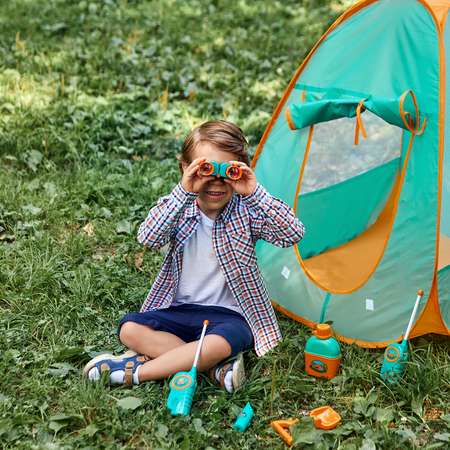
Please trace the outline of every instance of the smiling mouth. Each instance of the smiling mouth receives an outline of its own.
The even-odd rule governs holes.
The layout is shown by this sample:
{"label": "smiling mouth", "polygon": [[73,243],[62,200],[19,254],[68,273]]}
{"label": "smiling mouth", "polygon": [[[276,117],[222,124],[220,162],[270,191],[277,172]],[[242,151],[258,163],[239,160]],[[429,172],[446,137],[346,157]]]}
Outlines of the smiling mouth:
{"label": "smiling mouth", "polygon": [[225,192],[210,191],[206,191],[206,193],[208,196],[215,197],[220,197],[226,194],[225,193]]}

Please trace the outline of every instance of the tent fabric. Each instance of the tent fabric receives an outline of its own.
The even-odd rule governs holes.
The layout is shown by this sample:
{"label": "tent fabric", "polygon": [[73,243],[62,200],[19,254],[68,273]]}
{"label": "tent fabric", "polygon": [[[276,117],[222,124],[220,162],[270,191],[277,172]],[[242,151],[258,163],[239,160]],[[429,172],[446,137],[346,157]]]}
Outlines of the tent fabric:
{"label": "tent fabric", "polygon": [[[398,158],[367,172],[326,188],[307,193],[299,197],[298,208],[303,218],[308,217],[308,232],[305,236],[299,249],[301,254],[304,259],[321,253],[328,248],[333,248],[349,241],[363,232],[369,224],[373,224],[373,216],[378,216],[388,197],[393,185],[399,166]],[[345,201],[351,197],[353,202]],[[320,209],[316,208],[319,203]],[[322,239],[325,234],[326,240]]]}
{"label": "tent fabric", "polygon": [[[356,117],[358,106],[361,105],[387,122],[410,131],[411,127],[405,122],[404,113],[407,114],[415,124],[419,118],[416,106],[414,103],[414,94],[408,90],[398,98],[381,98],[362,94],[357,97],[353,96],[349,93],[344,96],[334,97],[333,94],[325,91],[325,95],[319,100],[315,100],[302,103],[295,103],[285,110],[288,119],[288,123],[291,129],[300,129],[316,123],[337,119],[343,117]],[[405,111],[402,115],[402,103],[405,102]]]}
{"label": "tent fabric", "polygon": [[[422,304],[412,335],[434,332],[448,334],[449,313],[448,302],[450,287],[447,268],[437,272],[439,237],[446,220],[440,213],[448,208],[444,195],[443,186],[449,178],[449,129],[445,130],[447,143],[444,149],[444,133],[445,56],[441,29],[430,2],[418,0],[365,0],[350,9],[331,26],[299,68],[276,109],[257,149],[253,163],[258,179],[271,192],[295,207],[307,230],[304,240],[295,249],[279,249],[264,243],[257,244],[258,261],[275,304],[289,316],[309,325],[318,322],[327,293],[331,292],[330,302],[325,312],[325,320],[331,320],[340,340],[370,347],[382,346],[401,338],[411,313],[418,288],[424,289],[427,301]],[[370,152],[362,153],[350,142],[345,152],[334,144],[315,140],[319,127],[334,134],[338,122],[354,116],[361,100],[367,110],[360,115],[364,122],[367,114],[377,115],[403,133],[397,154],[392,153],[385,159],[387,141],[378,138],[390,127],[378,128],[375,134],[367,133],[367,140],[372,142]],[[402,171],[402,182],[390,216],[391,226],[384,228],[385,244],[375,263],[368,261],[374,257],[368,242],[375,242],[369,232],[382,218]],[[372,269],[361,285],[345,292],[319,281],[321,271],[336,273],[348,285],[354,282],[348,262],[352,260],[354,266],[364,264]],[[340,172],[343,165],[349,166],[344,179],[336,182],[320,178],[331,172]],[[414,92],[419,111],[405,97],[403,119],[399,100],[405,92]],[[344,248],[352,258],[338,254]],[[323,170],[313,170],[319,160]],[[335,163],[341,154],[346,160]],[[286,118],[291,112],[291,125]],[[292,122],[298,130],[291,131]],[[420,136],[425,117],[426,125]],[[315,268],[310,265],[319,260]]]}
{"label": "tent fabric", "polygon": [[[446,147],[443,155],[442,168],[442,196],[440,230],[439,254],[438,269],[438,280],[439,302],[443,318],[446,326],[450,328],[450,149],[450,127],[449,120],[445,120],[445,125],[444,140]],[[450,111],[450,74],[446,78],[446,102],[445,109],[448,115]],[[450,5],[447,4],[447,14],[442,18],[447,17],[445,24],[444,39],[446,43],[450,43],[450,19],[448,19],[448,9]],[[450,47],[448,44],[445,49],[446,55],[446,60],[450,65]]]}

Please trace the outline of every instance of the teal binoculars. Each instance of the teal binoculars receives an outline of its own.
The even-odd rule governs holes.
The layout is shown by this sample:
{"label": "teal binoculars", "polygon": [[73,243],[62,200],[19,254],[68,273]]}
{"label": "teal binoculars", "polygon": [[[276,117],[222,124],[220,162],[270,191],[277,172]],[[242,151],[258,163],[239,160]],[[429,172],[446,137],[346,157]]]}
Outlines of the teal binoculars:
{"label": "teal binoculars", "polygon": [[223,178],[227,178],[233,180],[239,180],[242,176],[242,168],[238,164],[234,163],[221,163],[214,161],[204,161],[200,166],[198,171],[199,175],[204,176],[218,176]]}

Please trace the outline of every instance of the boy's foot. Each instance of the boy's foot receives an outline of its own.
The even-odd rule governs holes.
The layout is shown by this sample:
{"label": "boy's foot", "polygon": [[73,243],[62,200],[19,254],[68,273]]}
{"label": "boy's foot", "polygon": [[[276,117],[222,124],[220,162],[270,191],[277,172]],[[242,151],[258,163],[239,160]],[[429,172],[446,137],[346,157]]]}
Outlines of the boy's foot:
{"label": "boy's foot", "polygon": [[135,352],[130,350],[119,356],[115,356],[111,354],[100,354],[87,363],[83,370],[83,374],[90,380],[94,381],[98,381],[104,372],[109,372],[109,384],[122,384],[126,385],[139,384],[138,372],[141,365],[151,359],[144,355],[139,355]]}
{"label": "boy's foot", "polygon": [[243,354],[239,353],[233,360],[226,360],[211,369],[211,375],[213,379],[221,385],[227,392],[231,393],[236,391],[241,388],[245,381],[245,371],[244,367]]}

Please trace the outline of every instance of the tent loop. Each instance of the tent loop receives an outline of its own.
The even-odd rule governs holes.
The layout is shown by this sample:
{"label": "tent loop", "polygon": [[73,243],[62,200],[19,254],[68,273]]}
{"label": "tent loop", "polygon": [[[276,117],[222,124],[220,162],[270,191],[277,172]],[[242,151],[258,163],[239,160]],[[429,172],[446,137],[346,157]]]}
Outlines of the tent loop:
{"label": "tent loop", "polygon": [[[420,135],[424,132],[427,120],[425,116],[421,127],[420,124],[420,114],[417,102],[416,96],[412,90],[406,90],[401,96],[399,101],[399,105],[400,115],[403,122],[406,128],[412,133],[416,135]],[[409,93],[413,104],[414,109],[414,113],[415,121],[411,113],[404,110],[404,103]]]}
{"label": "tent loop", "polygon": [[365,111],[364,100],[361,100],[357,106],[356,109],[356,121],[355,130],[354,141],[354,145],[358,145],[359,143],[359,136],[360,132],[365,140],[367,137],[367,133],[365,128],[361,117],[361,113]]}

